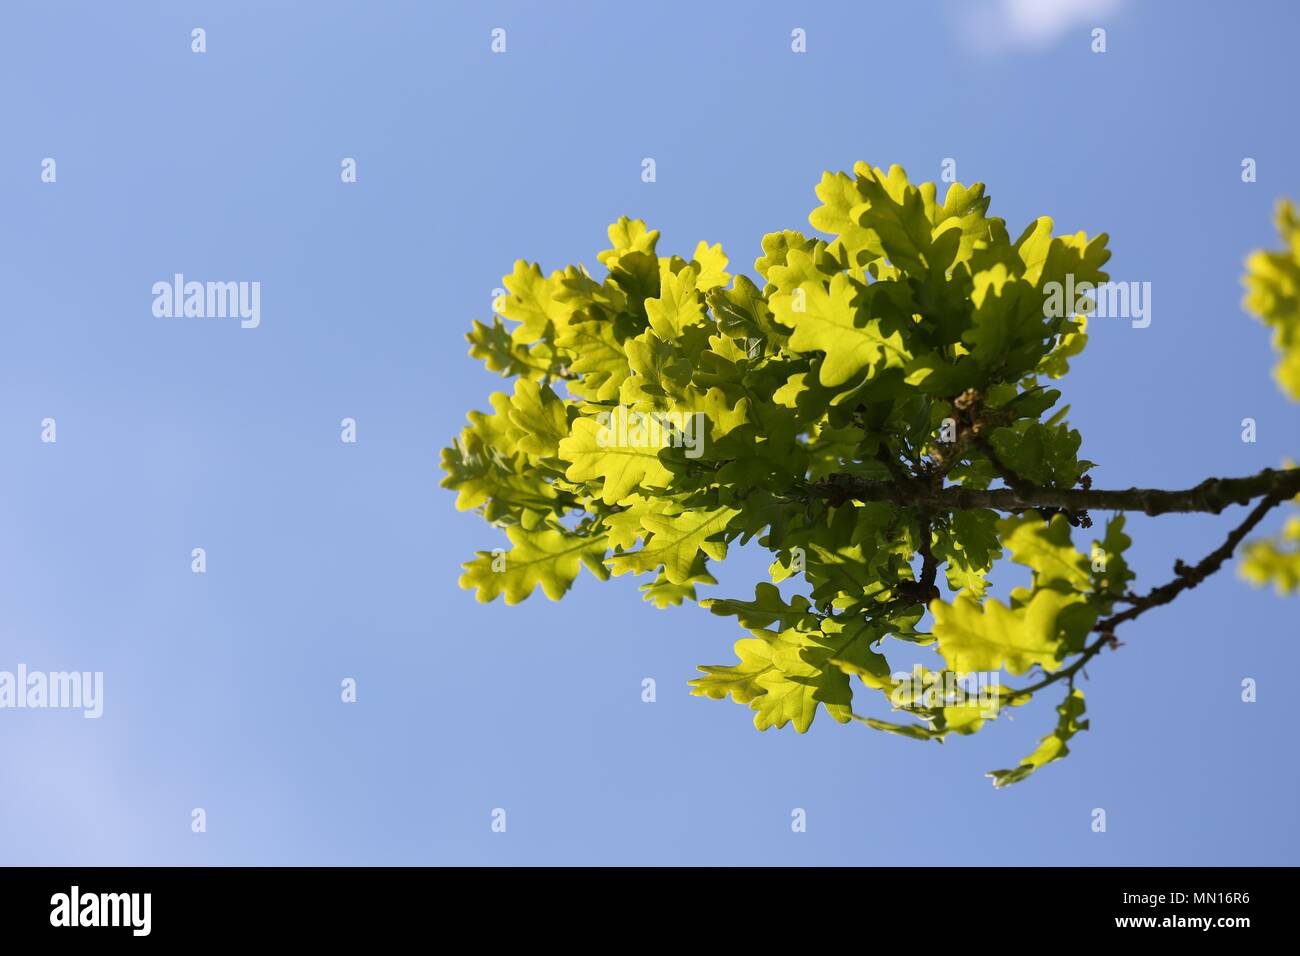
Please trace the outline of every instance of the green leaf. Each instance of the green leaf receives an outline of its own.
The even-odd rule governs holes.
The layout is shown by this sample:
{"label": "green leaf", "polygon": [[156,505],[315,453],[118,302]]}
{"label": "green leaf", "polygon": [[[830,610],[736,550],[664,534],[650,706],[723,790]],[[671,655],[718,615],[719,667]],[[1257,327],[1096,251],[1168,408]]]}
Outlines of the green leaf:
{"label": "green leaf", "polygon": [[674,274],[666,260],[661,263],[659,297],[645,299],[645,309],[651,328],[659,339],[666,343],[675,341],[680,338],[687,328],[705,323],[704,309],[697,288],[698,270],[693,266],[682,269]]}
{"label": "green leaf", "polygon": [[[827,288],[817,279],[804,279],[791,288],[778,281],[781,290],[770,302],[777,321],[794,329],[789,345],[797,352],[823,351],[826,356],[820,371],[820,384],[831,387],[843,384],[865,369],[871,369],[879,363],[881,367],[901,367],[908,358],[899,333],[885,334],[879,320],[860,316],[852,303],[861,290],[847,274],[837,273]],[[808,259],[804,253],[795,251],[790,254],[790,261],[797,262]]]}
{"label": "green leaf", "polygon": [[731,519],[740,513],[739,509],[724,507],[710,510],[689,511],[674,515],[646,514],[641,519],[642,527],[651,534],[641,549],[613,555],[608,563],[615,576],[628,572],[639,574],[663,566],[665,577],[673,584],[689,584],[695,579],[697,555],[701,552],[718,561],[726,557],[726,543],[713,539],[723,533]]}
{"label": "green leaf", "polygon": [[1021,479],[1040,486],[1072,488],[1093,463],[1077,458],[1082,436],[1063,424],[1050,426],[1035,422],[1021,421],[1011,427],[995,429],[990,440],[1000,459]]}
{"label": "green leaf", "polygon": [[782,629],[811,624],[810,601],[801,595],[794,595],[788,604],[776,586],[767,582],[758,582],[755,587],[755,598],[752,602],[733,599],[709,599],[700,603],[716,615],[736,617],[740,625],[748,629],[762,629],[778,623]]}
{"label": "green leaf", "polygon": [[741,662],[735,666],[713,665],[700,666],[708,676],[692,681],[694,694],[718,698],[730,695],[739,703],[748,703],[754,713],[754,725],[760,730],[792,724],[799,733],[807,732],[820,705],[837,721],[843,723],[851,719],[852,694],[847,673],[854,668],[871,674],[889,671],[884,659],[868,647],[874,634],[862,621],[846,626],[831,621],[827,632],[787,627],[779,632],[754,630],[755,637],[737,642],[735,650]]}
{"label": "green leaf", "polygon": [[624,381],[619,393],[622,403],[641,409],[663,408],[673,400],[680,400],[686,396],[691,378],[691,366],[685,354],[671,339],[663,339],[652,330],[648,330],[625,344],[627,358],[633,374]]}
{"label": "green leaf", "polygon": [[737,276],[732,289],[714,288],[707,294],[706,299],[721,330],[728,335],[749,338],[762,338],[770,340],[777,347],[783,346],[789,335],[789,330],[778,326],[775,322],[767,302],[758,288],[746,276]]}
{"label": "green leaf", "polygon": [[476,320],[466,338],[472,344],[469,352],[471,356],[484,362],[488,369],[504,376],[523,376],[527,378],[541,378],[550,374],[552,366],[550,350],[543,342],[530,348],[516,343],[498,316],[493,316],[492,325],[488,326]]}
{"label": "green leaf", "polygon": [[853,208],[851,215],[875,237],[884,255],[892,265],[915,277],[922,277],[933,271],[943,273],[952,265],[960,244],[960,229],[950,233],[945,227],[937,236],[931,217],[927,213],[927,200],[933,209],[934,185],[928,184],[927,196],[908,182],[905,171],[895,164],[887,173],[875,168],[866,176],[859,166],[858,188],[865,202]]}
{"label": "green leaf", "polygon": [[628,253],[640,253],[653,255],[660,235],[659,230],[648,230],[645,223],[639,219],[633,219],[623,216],[609,226],[607,232],[613,248],[598,253],[597,258],[600,263],[611,269],[620,257]]}
{"label": "green leaf", "polygon": [[513,274],[503,277],[503,283],[511,294],[505,299],[504,314],[506,318],[521,323],[512,332],[513,340],[522,346],[551,336],[554,331],[553,323],[567,321],[568,312],[555,299],[556,281],[543,276],[539,266],[519,259],[515,264]]}
{"label": "green leaf", "polygon": [[537,469],[520,472],[517,457],[505,456],[487,444],[473,429],[467,428],[442,455],[442,468],[447,474],[441,485],[457,492],[457,508],[462,511],[483,508],[488,521],[496,522],[508,517],[517,518],[523,510],[546,512],[553,510],[560,498],[558,492]]}
{"label": "green leaf", "polygon": [[1069,521],[1061,514],[1053,515],[1050,523],[1035,513],[1027,513],[1021,516],[1003,519],[996,524],[1004,545],[1008,548],[1012,560],[1034,570],[1034,588],[1054,588],[1069,593],[1089,591],[1093,587],[1089,562],[1073,546]]}
{"label": "green leaf", "polygon": [[[1136,578],[1123,556],[1133,540],[1124,532],[1126,517],[1120,513],[1115,515],[1107,522],[1103,539],[1093,543],[1092,556],[1092,588],[1097,594],[1114,598],[1122,597],[1128,591],[1130,582]],[[1115,602],[1111,600],[1104,602],[1102,613],[1109,613]]]}
{"label": "green leaf", "polygon": [[1022,781],[1046,764],[1065,757],[1069,752],[1067,743],[1077,732],[1089,729],[1089,721],[1080,719],[1086,710],[1083,691],[1072,690],[1065,700],[1057,709],[1059,719],[1057,727],[1053,733],[1043,738],[1038,747],[1014,769],[990,771],[987,775],[992,778],[995,787],[1000,788]]}
{"label": "green leaf", "polygon": [[728,258],[725,254],[720,243],[710,245],[701,240],[696,246],[691,263],[697,274],[696,287],[702,291],[726,286],[732,277],[725,271],[728,264]]}
{"label": "green leaf", "polygon": [[661,570],[655,581],[643,583],[639,588],[643,593],[643,599],[654,604],[659,609],[682,604],[685,600],[696,601],[696,590],[694,584],[675,584],[669,581]]}
{"label": "green leaf", "polygon": [[949,529],[938,534],[934,546],[934,553],[947,562],[946,574],[950,588],[955,591],[966,590],[970,596],[977,599],[983,596],[987,583],[985,576],[1001,552],[996,513],[988,510],[954,512]]}
{"label": "green leaf", "polygon": [[1280,353],[1280,360],[1274,371],[1274,376],[1280,388],[1293,400],[1300,400],[1300,219],[1293,204],[1285,200],[1278,203],[1275,220],[1283,249],[1276,251],[1256,251],[1247,259],[1244,283],[1247,291],[1242,305],[1273,330],[1272,345]]}
{"label": "green leaf", "polygon": [[1300,517],[1292,516],[1288,520],[1281,534],[1271,539],[1261,539],[1246,543],[1239,570],[1242,576],[1256,586],[1263,586],[1272,583],[1279,595],[1285,596],[1300,592]]}
{"label": "green leaf", "polygon": [[739,661],[737,665],[700,665],[698,669],[704,672],[707,676],[690,681],[693,695],[719,699],[729,696],[737,703],[748,704],[767,693],[767,688],[759,683],[759,679],[776,668],[772,658],[772,650],[767,640],[751,638],[738,641],[734,649]]}
{"label": "green leaf", "polygon": [[623,344],[614,321],[594,320],[590,321],[571,321],[557,334],[556,344],[575,356],[569,368],[580,380],[568,383],[568,391],[591,402],[608,402],[617,397],[624,382],[631,373]]}
{"label": "green leaf", "polygon": [[516,381],[515,393],[510,402],[509,423],[521,433],[517,440],[519,450],[536,457],[554,457],[558,452],[558,442],[568,437],[569,431],[566,404],[547,386],[524,379]]}
{"label": "green leaf", "polygon": [[[570,434],[558,443],[558,456],[569,463],[564,476],[574,482],[600,481],[600,498],[606,505],[627,501],[635,492],[657,488],[665,488],[671,483],[672,473],[660,463],[659,452],[664,447],[662,435],[654,445],[636,440],[639,426],[630,418],[625,409],[619,408],[605,419],[579,418],[573,422]],[[633,440],[626,443],[623,438],[630,435]]]}
{"label": "green leaf", "polygon": [[929,606],[935,620],[933,629],[941,654],[951,670],[960,673],[1004,669],[1013,674],[1022,674],[1036,664],[1048,672],[1057,668],[1065,651],[1067,621],[1062,620],[1063,612],[1072,607],[1087,608],[1080,597],[1045,588],[1036,591],[1021,605],[1013,609],[991,598],[981,605],[965,595],[958,595],[951,605],[937,600]]}
{"label": "green leaf", "polygon": [[[837,237],[837,245],[843,248],[853,263],[860,265],[883,254],[879,241],[870,230],[860,225],[854,215],[854,209],[862,204],[864,199],[858,185],[859,180],[842,173],[826,172],[815,191],[822,204],[810,214],[809,221],[814,228]],[[869,171],[869,167],[860,163],[855,169]]]}
{"label": "green leaf", "polygon": [[875,730],[920,740],[933,740],[941,737],[945,734],[919,724],[901,724],[868,717],[856,717],[863,723]]}
{"label": "green leaf", "polygon": [[539,585],[550,600],[558,601],[572,585],[581,564],[585,564],[599,577],[604,577],[603,559],[608,548],[605,536],[588,537],[570,534],[553,528],[545,528],[529,531],[521,527],[509,527],[505,531],[513,547],[508,552],[479,552],[475,559],[464,564],[465,571],[459,582],[462,588],[476,590],[477,601],[487,603],[504,593],[506,604],[516,604],[526,599]]}

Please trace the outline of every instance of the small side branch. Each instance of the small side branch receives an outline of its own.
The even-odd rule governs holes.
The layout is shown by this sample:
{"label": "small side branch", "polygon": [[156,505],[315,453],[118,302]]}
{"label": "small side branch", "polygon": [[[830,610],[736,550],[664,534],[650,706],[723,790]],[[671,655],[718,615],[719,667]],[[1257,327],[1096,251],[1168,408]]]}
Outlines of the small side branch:
{"label": "small side branch", "polygon": [[938,562],[932,548],[932,522],[930,513],[923,508],[918,510],[918,535],[917,550],[923,559],[920,577],[914,581],[900,581],[895,589],[905,600],[925,605],[941,596],[936,583]]}

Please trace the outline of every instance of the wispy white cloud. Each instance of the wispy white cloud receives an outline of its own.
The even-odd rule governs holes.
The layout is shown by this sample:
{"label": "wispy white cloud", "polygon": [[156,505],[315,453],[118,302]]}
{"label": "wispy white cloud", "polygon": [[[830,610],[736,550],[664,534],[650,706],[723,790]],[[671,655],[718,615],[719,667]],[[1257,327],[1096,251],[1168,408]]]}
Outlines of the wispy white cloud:
{"label": "wispy white cloud", "polygon": [[958,24],[964,40],[977,49],[991,51],[1013,48],[1044,49],[1051,46],[1072,30],[1106,25],[1098,20],[1117,11],[1127,0],[982,0],[962,4],[959,9]]}

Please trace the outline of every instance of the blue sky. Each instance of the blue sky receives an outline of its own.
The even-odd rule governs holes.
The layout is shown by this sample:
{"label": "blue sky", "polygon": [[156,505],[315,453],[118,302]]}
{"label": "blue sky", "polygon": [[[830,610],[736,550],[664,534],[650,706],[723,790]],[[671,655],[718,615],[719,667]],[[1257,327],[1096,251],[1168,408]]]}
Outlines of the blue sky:
{"label": "blue sky", "polygon": [[[884,3],[440,4],[385,2],[7,3],[0,15],[0,280],[0,446],[0,668],[104,671],[104,717],[90,721],[71,711],[0,711],[0,864],[818,863],[939,866],[982,864],[1295,864],[1300,858],[1291,678],[1300,666],[1294,606],[1222,573],[1172,606],[1150,613],[1087,671],[1091,731],[1076,738],[1072,756],[1020,786],[994,792],[982,772],[1014,764],[1054,722],[1050,700],[972,738],[929,746],[819,719],[809,734],[755,731],[745,708],[687,695],[695,664],[727,661],[739,630],[695,607],[658,611],[640,601],[631,578],[599,584],[585,573],[565,602],[480,606],[456,585],[460,562],[500,539],[438,486],[437,452],[501,382],[465,355],[464,333],[519,256],[551,268],[594,259],[609,221],[627,213],[664,231],[660,250],[688,253],[699,239],[723,243],[737,270],[750,272],[764,232],[806,226],[819,173],[863,159],[932,180],[951,156],[963,181],[983,181],[1014,232],[1035,215],[1112,238],[1112,278],[1153,283],[1152,326],[1100,325],[1064,387],[1099,487],[1184,487],[1210,475],[1247,474],[1297,454],[1300,414],[1273,386],[1267,332],[1239,309],[1242,257],[1271,242],[1274,199],[1300,195],[1293,45],[1300,17],[1290,3]],[[262,324],[155,318],[150,287],[174,274],[262,283]],[[1175,558],[1197,558],[1223,540],[1233,514],[1130,521],[1139,588],[1164,583]],[[722,568],[720,594],[749,594],[765,562],[740,552]],[[358,680],[358,703],[339,703],[340,679]],[[340,183],[341,158],[357,158],[358,183]],[[357,419],[358,443],[339,442],[341,418]],[[507,29],[507,54],[488,52],[493,27]],[[1091,27],[1107,28],[1107,53],[1090,52]],[[208,573],[190,573],[191,548],[206,548]],[[1243,677],[1259,681],[1258,703],[1240,702]],[[191,28],[206,28],[208,52],[191,53]],[[792,28],[807,30],[808,53],[790,52]],[[1239,440],[1245,416],[1258,420],[1258,443]],[[508,832],[489,831],[494,807],[508,810]],[[658,681],[657,703],[640,702],[643,677]],[[1258,182],[1241,182],[1242,157],[1258,161]],[[43,158],[57,159],[57,183],[39,181]],[[808,832],[791,833],[792,808],[807,810]],[[39,441],[45,417],[57,419],[57,444]],[[657,160],[657,183],[640,181],[642,158]],[[190,832],[193,807],[207,811],[207,833]],[[1107,833],[1089,828],[1096,807],[1107,810]]]}

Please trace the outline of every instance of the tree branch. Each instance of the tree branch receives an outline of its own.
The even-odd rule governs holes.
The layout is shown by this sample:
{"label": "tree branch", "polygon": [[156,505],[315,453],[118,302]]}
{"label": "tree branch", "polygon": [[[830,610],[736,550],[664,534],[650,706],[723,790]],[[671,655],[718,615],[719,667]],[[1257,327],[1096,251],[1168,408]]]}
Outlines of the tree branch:
{"label": "tree branch", "polygon": [[940,592],[936,584],[938,563],[932,549],[932,524],[930,512],[923,507],[918,510],[918,532],[917,551],[922,557],[922,567],[919,579],[912,581],[899,581],[895,587],[895,591],[910,601],[924,605],[940,597]]}
{"label": "tree branch", "polygon": [[[1036,491],[1035,486],[1022,478],[1002,460],[990,441],[982,433],[974,435],[974,444],[983,452],[1007,486],[1020,496],[1031,495]],[[1092,522],[1086,511],[1074,511],[1051,507],[1038,508],[1043,519],[1049,522],[1054,515],[1060,513],[1065,515],[1072,526],[1091,527]],[[1085,487],[1091,486],[1089,482]]]}
{"label": "tree branch", "polygon": [[1283,470],[1266,469],[1257,474],[1238,478],[1210,478],[1189,489],[1175,491],[1133,488],[1124,490],[1064,489],[1028,486],[982,490],[951,486],[935,489],[925,480],[879,481],[846,474],[832,475],[812,486],[814,493],[834,501],[855,500],[862,502],[887,501],[900,505],[944,512],[986,508],[1010,513],[1051,507],[1075,512],[1089,509],[1140,512],[1153,516],[1173,512],[1201,512],[1217,514],[1230,505],[1245,504],[1262,496],[1273,496],[1281,500],[1300,494],[1300,468]]}

